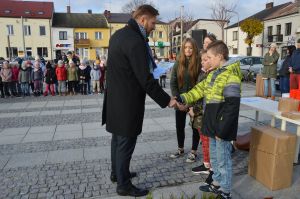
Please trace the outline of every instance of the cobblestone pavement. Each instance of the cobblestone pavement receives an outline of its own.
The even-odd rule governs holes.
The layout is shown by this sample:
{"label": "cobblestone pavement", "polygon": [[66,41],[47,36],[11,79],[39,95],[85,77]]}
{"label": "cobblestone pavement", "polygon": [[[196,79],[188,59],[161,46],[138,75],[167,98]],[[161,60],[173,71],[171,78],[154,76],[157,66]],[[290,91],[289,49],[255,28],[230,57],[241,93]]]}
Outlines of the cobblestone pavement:
{"label": "cobblestone pavement", "polygon": [[[104,198],[115,195],[116,185],[109,180],[110,170],[110,142],[111,136],[101,125],[101,114],[103,95],[80,96],[63,97],[36,97],[1,99],[0,106],[0,198],[88,198],[93,197]],[[139,138],[130,169],[139,173],[138,177],[133,179],[133,183],[139,186],[153,189],[161,187],[167,187],[192,182],[203,182],[206,176],[201,175],[196,176],[191,173],[191,168],[199,164],[202,158],[200,149],[197,163],[185,163],[186,156],[175,160],[169,158],[170,153],[177,149],[174,109],[161,109],[147,96],[145,118],[143,132]],[[238,176],[247,173],[248,152],[236,151],[233,155],[234,175]],[[254,112],[248,108],[241,106],[241,110],[239,126],[239,132],[243,133],[248,131],[253,123]],[[192,131],[187,124],[186,129],[186,141],[185,148],[187,153],[191,144]],[[243,96],[250,96],[254,94],[253,85],[246,84],[243,90]],[[266,121],[270,120],[266,116]],[[170,92],[167,87],[166,91]]]}

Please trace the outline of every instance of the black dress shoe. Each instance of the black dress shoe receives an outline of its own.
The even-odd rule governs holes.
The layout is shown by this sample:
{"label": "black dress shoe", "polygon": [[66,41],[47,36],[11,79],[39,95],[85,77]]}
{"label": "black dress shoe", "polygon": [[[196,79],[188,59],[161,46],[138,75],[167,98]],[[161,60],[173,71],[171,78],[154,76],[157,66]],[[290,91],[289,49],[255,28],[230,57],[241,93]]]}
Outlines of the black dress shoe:
{"label": "black dress shoe", "polygon": [[[110,175],[110,179],[113,183],[117,182],[117,176],[113,174]],[[137,173],[135,172],[131,172],[130,174],[130,178],[133,178],[137,176]]]}
{"label": "black dress shoe", "polygon": [[140,189],[134,186],[135,185],[130,185],[127,189],[123,189],[117,188],[117,194],[121,196],[128,196],[137,197],[146,196],[149,192],[149,190],[144,189]]}

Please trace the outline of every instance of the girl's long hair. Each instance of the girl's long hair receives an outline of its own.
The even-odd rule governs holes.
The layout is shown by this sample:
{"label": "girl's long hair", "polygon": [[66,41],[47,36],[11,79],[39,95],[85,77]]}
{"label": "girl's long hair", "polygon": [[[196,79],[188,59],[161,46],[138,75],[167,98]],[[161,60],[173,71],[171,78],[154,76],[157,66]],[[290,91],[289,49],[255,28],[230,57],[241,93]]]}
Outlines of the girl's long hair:
{"label": "girl's long hair", "polygon": [[195,85],[196,84],[199,72],[199,51],[195,40],[191,38],[186,38],[183,42],[182,46],[181,47],[179,59],[179,67],[178,65],[177,75],[179,88],[182,88],[184,83],[184,73],[186,62],[188,61],[186,57],[184,52],[186,43],[190,43],[191,44],[193,49],[191,57],[189,59],[188,72],[190,76],[192,84],[193,85]]}

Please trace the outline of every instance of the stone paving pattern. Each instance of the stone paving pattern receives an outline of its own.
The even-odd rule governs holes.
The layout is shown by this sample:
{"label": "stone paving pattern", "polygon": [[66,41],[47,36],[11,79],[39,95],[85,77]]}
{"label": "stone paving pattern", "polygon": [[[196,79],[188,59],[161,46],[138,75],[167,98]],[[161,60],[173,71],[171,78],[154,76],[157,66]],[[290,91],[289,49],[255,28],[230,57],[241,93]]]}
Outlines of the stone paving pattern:
{"label": "stone paving pattern", "polygon": [[[105,127],[101,126],[101,115],[103,95],[95,95],[85,96],[78,95],[63,97],[36,97],[1,99],[0,104],[0,198],[88,198],[95,197],[100,198],[117,197],[115,192],[116,186],[109,180],[110,170],[110,145],[111,135],[105,131]],[[199,164],[202,158],[200,149],[197,163],[185,163],[186,156],[175,160],[169,158],[170,153],[177,149],[174,109],[162,109],[151,99],[147,96],[143,133],[139,136],[138,141],[132,161],[131,170],[138,172],[138,177],[133,179],[133,183],[141,187],[154,189],[183,185],[187,183],[203,182],[206,176],[202,175],[195,176],[191,172],[191,168]],[[247,173],[248,152],[237,151],[233,154],[234,176],[241,176]],[[241,105],[239,125],[239,133],[242,134],[249,131],[254,122],[254,111]],[[186,124],[186,141],[185,148],[186,152],[190,151],[192,132],[190,126]],[[253,85],[243,84],[243,96],[254,96]],[[263,123],[270,122],[268,116],[263,116]],[[294,128],[292,125],[287,128]],[[168,87],[166,91],[170,93]]]}

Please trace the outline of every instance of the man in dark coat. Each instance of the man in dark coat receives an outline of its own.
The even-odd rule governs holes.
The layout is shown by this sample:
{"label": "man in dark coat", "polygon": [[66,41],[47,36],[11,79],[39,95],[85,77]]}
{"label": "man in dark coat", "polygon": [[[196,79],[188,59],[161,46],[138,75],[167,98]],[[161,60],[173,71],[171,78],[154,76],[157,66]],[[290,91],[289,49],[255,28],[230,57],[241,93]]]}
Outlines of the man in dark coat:
{"label": "man in dark coat", "polygon": [[156,19],[158,11],[150,5],[142,5],[133,13],[133,19],[130,19],[127,26],[119,30],[111,37],[108,50],[107,73],[107,81],[102,114],[102,124],[106,124],[106,130],[112,134],[111,151],[112,168],[111,175],[111,180],[117,183],[117,194],[125,196],[144,196],[148,194],[148,190],[139,189],[132,184],[130,178],[136,176],[136,173],[130,173],[129,169],[130,165],[130,161],[137,141],[137,136],[141,133],[142,129],[145,106],[146,93],[158,104],[163,108],[167,106],[174,107],[177,101],[171,97],[162,89],[154,78],[152,72],[155,67],[155,63],[153,59],[151,50],[148,44],[147,36],[155,29]]}

